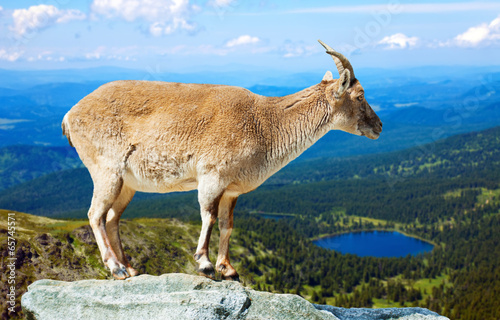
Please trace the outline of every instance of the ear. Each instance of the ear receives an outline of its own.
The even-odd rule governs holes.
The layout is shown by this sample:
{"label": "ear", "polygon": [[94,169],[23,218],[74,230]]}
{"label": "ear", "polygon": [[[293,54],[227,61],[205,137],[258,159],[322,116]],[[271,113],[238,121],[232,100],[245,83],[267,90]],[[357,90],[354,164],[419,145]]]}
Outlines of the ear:
{"label": "ear", "polygon": [[341,97],[349,87],[350,85],[350,71],[347,69],[346,68],[340,76],[339,80],[339,86],[335,96],[337,99]]}
{"label": "ear", "polygon": [[333,80],[333,76],[331,72],[332,71],[327,71],[324,76],[322,80],[323,81],[328,81]]}

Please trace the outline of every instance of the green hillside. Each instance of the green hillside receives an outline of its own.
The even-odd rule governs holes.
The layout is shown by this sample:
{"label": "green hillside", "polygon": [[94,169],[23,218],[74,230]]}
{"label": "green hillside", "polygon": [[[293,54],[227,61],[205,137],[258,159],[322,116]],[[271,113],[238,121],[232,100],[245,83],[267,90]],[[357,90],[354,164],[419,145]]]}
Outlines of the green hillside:
{"label": "green hillside", "polygon": [[80,167],[82,164],[76,153],[75,149],[68,147],[48,147],[19,145],[0,148],[0,190],[8,188],[17,184],[32,180],[49,173]]}
{"label": "green hillside", "polygon": [[[17,315],[21,318],[20,298],[29,284],[36,280],[45,278],[69,281],[85,279],[105,279],[110,277],[101,260],[97,245],[87,220],[57,220],[16,212],[12,212],[17,224],[15,257],[16,261]],[[132,221],[122,221],[120,225],[122,242],[127,253],[131,258],[131,262],[141,273],[156,274],[175,272],[195,273],[194,261],[191,256],[195,249],[198,235],[196,226],[179,222],[175,220],[140,219]],[[2,243],[6,243],[8,234],[7,221],[7,214],[11,211],[1,210],[0,230]],[[0,301],[1,305],[6,306],[7,286],[3,286]],[[12,319],[7,313],[6,309],[2,308],[2,319]],[[9,253],[7,246],[2,246],[2,256],[7,257]],[[1,276],[2,283],[7,283],[7,273],[3,272]]]}
{"label": "green hillside", "polygon": [[427,144],[401,151],[381,154],[360,156],[346,159],[342,158],[329,158],[297,162],[291,164],[271,177],[266,184],[276,184],[299,183],[331,180],[369,178],[379,177],[396,182],[407,177],[426,177],[431,173],[449,177],[471,169],[500,164],[500,126],[482,131],[467,133],[454,136],[433,143]]}

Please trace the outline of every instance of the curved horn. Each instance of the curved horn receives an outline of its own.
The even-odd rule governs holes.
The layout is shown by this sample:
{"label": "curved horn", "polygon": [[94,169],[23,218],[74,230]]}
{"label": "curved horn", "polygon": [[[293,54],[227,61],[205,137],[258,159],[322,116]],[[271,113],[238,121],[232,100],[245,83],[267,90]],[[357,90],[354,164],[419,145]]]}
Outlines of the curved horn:
{"label": "curved horn", "polygon": [[332,56],[333,60],[334,60],[338,70],[340,76],[343,73],[344,69],[348,69],[350,71],[351,79],[355,79],[353,68],[351,64],[347,58],[342,54],[338,52],[337,52],[332,48],[320,40],[317,41],[327,50],[326,53]]}

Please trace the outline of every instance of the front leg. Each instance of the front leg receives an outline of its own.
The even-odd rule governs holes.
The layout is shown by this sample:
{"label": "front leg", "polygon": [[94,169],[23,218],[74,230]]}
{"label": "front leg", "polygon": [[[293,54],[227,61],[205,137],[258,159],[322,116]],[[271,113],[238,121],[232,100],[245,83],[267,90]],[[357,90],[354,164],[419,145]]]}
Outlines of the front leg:
{"label": "front leg", "polygon": [[220,239],[218,257],[216,267],[217,271],[221,273],[222,279],[239,281],[239,275],[230,263],[229,256],[229,241],[233,226],[233,212],[237,201],[237,197],[231,197],[224,195],[220,201],[218,218],[219,218]]}
{"label": "front leg", "polygon": [[223,190],[217,180],[210,179],[204,179],[200,181],[198,191],[198,199],[200,206],[200,210],[202,221],[202,226],[198,243],[197,251],[194,255],[195,260],[198,264],[198,273],[203,276],[213,279],[215,278],[215,271],[213,265],[210,261],[209,256],[209,243],[212,230],[217,218],[219,205],[223,192]]}

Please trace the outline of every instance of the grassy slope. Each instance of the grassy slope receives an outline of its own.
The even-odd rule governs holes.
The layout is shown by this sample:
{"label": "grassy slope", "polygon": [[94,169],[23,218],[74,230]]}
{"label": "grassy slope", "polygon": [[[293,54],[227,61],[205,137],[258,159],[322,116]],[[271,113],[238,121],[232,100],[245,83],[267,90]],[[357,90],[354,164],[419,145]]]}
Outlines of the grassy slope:
{"label": "grassy slope", "polygon": [[[69,281],[94,278],[101,279],[107,278],[108,274],[102,263],[92,234],[88,225],[88,221],[82,220],[57,220],[16,212],[17,231],[16,236],[17,241],[16,250],[17,263],[16,267],[17,293],[19,298],[29,284],[38,279],[46,278]],[[121,224],[123,242],[127,252],[132,256],[132,261],[136,264],[141,264],[141,271],[156,274],[162,268],[166,272],[193,271],[193,267],[188,262],[188,253],[182,248],[191,248],[194,243],[194,239],[188,236],[187,227],[172,221],[162,221],[161,225],[158,221],[144,220],[131,222],[126,221]],[[0,230],[3,238],[7,236],[7,211],[1,210]],[[165,256],[170,256],[171,263],[164,265]],[[3,257],[7,256],[7,248],[3,247],[2,252]],[[2,272],[2,283],[6,281]],[[0,299],[5,299],[4,291]],[[174,237],[176,243],[181,245],[174,246]],[[165,250],[155,250],[161,247]]]}
{"label": "grassy slope", "polygon": [[[87,279],[105,279],[110,277],[101,260],[97,246],[87,220],[58,220],[18,212],[14,212],[17,230],[15,237],[17,241],[15,255],[17,259],[16,269],[17,307],[18,315],[21,315],[20,306],[20,297],[26,290],[28,285],[36,280],[45,278],[68,281]],[[199,233],[199,225],[186,223],[173,219],[160,219],[142,218],[121,221],[120,226],[121,237],[126,254],[130,257],[130,263],[142,273],[157,275],[165,273],[180,272],[192,274],[196,274],[194,261],[191,255],[195,252]],[[12,211],[0,210],[0,231],[2,244],[7,242],[7,214]],[[246,248],[236,245],[233,240],[231,249],[238,268],[240,256],[250,254]],[[211,243],[211,260],[216,262],[216,257],[218,241],[218,232],[214,232]],[[3,286],[0,298],[1,305],[5,305],[7,286]],[[8,252],[7,246],[2,246],[2,257],[7,257]],[[243,271],[242,279],[245,284],[251,278]],[[6,273],[2,272],[1,279],[2,283],[7,283]],[[7,315],[3,309],[2,317],[8,319]]]}

